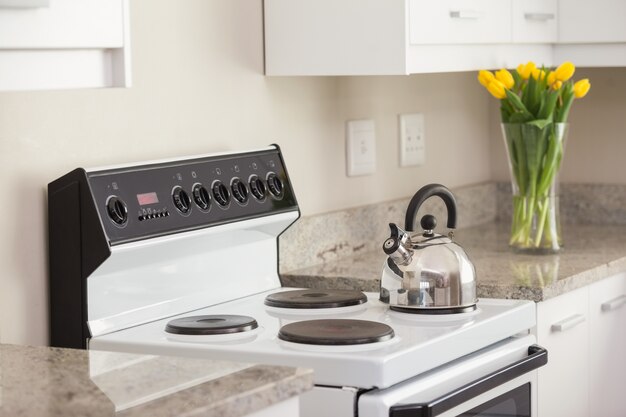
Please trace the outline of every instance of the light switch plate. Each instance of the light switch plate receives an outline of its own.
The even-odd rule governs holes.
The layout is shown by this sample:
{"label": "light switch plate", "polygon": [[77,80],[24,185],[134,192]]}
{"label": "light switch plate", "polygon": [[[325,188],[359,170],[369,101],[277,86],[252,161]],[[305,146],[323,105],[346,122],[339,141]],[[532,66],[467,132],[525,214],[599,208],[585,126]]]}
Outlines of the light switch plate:
{"label": "light switch plate", "polygon": [[425,142],[424,115],[419,112],[414,114],[402,114],[399,118],[400,146],[400,167],[419,166],[425,164]]}
{"label": "light switch plate", "polygon": [[375,126],[374,120],[368,119],[366,120],[358,120],[348,121],[346,127],[346,136],[347,176],[355,176],[371,174],[376,171],[376,149]]}

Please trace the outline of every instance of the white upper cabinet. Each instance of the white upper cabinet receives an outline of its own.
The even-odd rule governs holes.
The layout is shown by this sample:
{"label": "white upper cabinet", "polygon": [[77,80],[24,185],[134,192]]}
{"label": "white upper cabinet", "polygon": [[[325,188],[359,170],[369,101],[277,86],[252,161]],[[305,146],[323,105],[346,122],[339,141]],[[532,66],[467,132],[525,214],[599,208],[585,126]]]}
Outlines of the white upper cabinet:
{"label": "white upper cabinet", "polygon": [[130,85],[128,10],[127,0],[0,0],[0,91],[106,87],[125,87]]}
{"label": "white upper cabinet", "polygon": [[475,70],[485,68],[514,67],[529,60],[549,66],[569,60],[580,66],[597,66],[626,65],[626,24],[626,0],[600,0],[592,5],[582,0],[274,0],[265,0],[265,62],[267,75],[384,75]]}
{"label": "white upper cabinet", "polygon": [[382,75],[471,70],[515,65],[530,59],[551,65],[551,48],[546,45],[514,45],[512,27],[513,2],[523,0],[440,0],[435,2],[426,0],[265,0],[265,29],[266,75]]}
{"label": "white upper cabinet", "polygon": [[[265,21],[266,75],[383,75],[474,70],[482,68],[510,67],[529,60],[552,65],[552,49],[546,42],[555,37],[554,20],[540,14],[554,14],[556,7],[552,0],[548,0],[549,7],[544,6],[545,1],[533,0],[534,7],[523,6],[524,0],[440,0],[435,2],[426,0],[265,0]],[[522,13],[518,25],[512,25],[517,12]],[[540,27],[540,34],[535,31],[536,27]]]}
{"label": "white upper cabinet", "polygon": [[555,59],[560,60],[568,59],[580,66],[601,67],[621,67],[626,66],[626,0],[597,0],[592,2],[580,0],[559,0],[559,12],[561,16],[559,21],[558,42],[555,48]]}

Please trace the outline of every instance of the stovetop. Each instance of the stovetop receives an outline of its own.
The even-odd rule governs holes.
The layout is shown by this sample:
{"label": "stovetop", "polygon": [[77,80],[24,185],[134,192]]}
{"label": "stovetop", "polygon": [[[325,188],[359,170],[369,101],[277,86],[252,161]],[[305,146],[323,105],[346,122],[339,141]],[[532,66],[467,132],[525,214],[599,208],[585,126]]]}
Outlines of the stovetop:
{"label": "stovetop", "polygon": [[[315,383],[320,385],[385,388],[531,328],[535,325],[535,311],[533,303],[519,300],[503,300],[487,299],[479,301],[477,310],[469,313],[443,316],[417,315],[391,311],[387,305],[379,301],[377,293],[366,293],[368,300],[365,304],[338,308],[310,310],[277,308],[264,305],[265,296],[273,293],[292,290],[292,288],[278,288],[247,297],[92,338],[89,347],[95,349],[230,360],[307,367],[315,369]],[[310,345],[288,342],[277,338],[280,328],[290,323],[316,319],[342,319],[365,320],[388,325],[393,329],[394,337],[380,342],[355,345],[333,346]],[[258,322],[258,328],[235,334],[201,336],[175,335],[164,332],[168,322],[184,317],[203,315],[231,315],[251,316]]]}
{"label": "stovetop", "polygon": [[[533,302],[506,300],[480,300],[476,311],[461,314],[426,316],[393,311],[373,293],[346,298],[309,293],[296,303],[299,308],[285,310],[279,306],[294,303],[293,297],[281,295],[292,288],[281,288],[278,272],[278,236],[298,219],[300,212],[280,149],[273,145],[266,149],[165,160],[94,169],[79,168],[48,184],[50,269],[51,343],[55,346],[81,348],[88,342],[91,349],[96,349],[217,359],[314,368],[316,385],[385,388],[428,371],[532,328],[536,322]],[[303,307],[316,300],[338,307],[309,310]],[[332,344],[301,343],[317,333]],[[228,320],[236,327],[223,334],[215,334]],[[269,306],[264,303],[266,296],[279,292]],[[194,332],[179,331],[195,320]],[[351,345],[339,336],[350,333]]]}

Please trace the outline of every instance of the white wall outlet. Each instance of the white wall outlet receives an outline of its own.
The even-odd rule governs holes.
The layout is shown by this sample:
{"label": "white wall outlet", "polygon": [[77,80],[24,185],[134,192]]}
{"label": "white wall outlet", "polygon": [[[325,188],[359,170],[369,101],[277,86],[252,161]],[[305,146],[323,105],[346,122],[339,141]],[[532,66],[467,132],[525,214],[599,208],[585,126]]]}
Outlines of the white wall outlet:
{"label": "white wall outlet", "polygon": [[360,120],[348,121],[346,127],[346,136],[347,176],[355,176],[371,174],[376,171],[376,149],[375,124],[373,120],[369,119],[367,120]]}
{"label": "white wall outlet", "polygon": [[400,146],[400,167],[419,166],[425,164],[425,142],[424,115],[419,112],[414,114],[402,114],[399,118]]}

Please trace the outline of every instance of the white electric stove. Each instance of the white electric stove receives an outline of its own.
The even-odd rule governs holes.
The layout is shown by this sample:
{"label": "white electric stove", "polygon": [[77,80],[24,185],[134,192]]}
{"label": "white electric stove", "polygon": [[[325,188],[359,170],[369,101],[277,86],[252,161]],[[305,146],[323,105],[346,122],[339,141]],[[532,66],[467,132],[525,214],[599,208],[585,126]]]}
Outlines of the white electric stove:
{"label": "white electric stove", "polygon": [[371,292],[282,288],[278,273],[278,235],[298,219],[299,211],[280,150],[274,146],[257,151],[203,156],[70,172],[49,185],[51,322],[52,345],[59,346],[216,359],[314,368],[315,389],[301,400],[302,416],[454,416],[477,415],[536,416],[536,368],[547,362],[547,351],[535,345],[529,330],[536,324],[533,302],[480,299],[476,311],[445,315],[422,315],[392,311]]}

